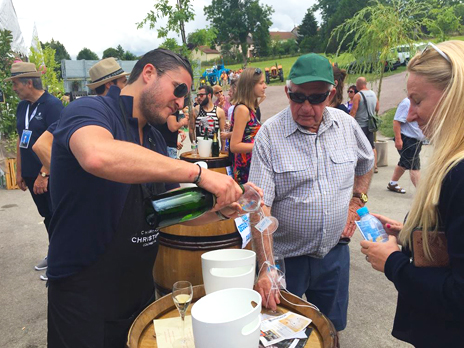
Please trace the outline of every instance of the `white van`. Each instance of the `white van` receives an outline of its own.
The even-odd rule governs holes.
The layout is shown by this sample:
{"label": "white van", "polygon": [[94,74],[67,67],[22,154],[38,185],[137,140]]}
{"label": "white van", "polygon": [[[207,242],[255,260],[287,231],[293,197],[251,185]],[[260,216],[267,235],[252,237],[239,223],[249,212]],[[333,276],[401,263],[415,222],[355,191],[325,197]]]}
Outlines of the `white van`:
{"label": "white van", "polygon": [[410,59],[410,57],[415,55],[418,51],[422,51],[425,47],[427,44],[422,42],[420,43],[414,43],[412,46],[408,45],[401,45],[396,47],[392,49],[392,52],[396,54],[398,59],[402,66],[403,65],[407,65],[407,64]]}

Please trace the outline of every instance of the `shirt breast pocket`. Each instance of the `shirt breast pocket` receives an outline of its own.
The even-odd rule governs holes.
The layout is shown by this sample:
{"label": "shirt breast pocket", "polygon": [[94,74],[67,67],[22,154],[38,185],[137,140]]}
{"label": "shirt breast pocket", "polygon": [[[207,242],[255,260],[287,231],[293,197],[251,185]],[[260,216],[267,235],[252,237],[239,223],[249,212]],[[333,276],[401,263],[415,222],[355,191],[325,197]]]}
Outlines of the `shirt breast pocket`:
{"label": "shirt breast pocket", "polygon": [[354,183],[354,176],[356,164],[356,159],[355,155],[349,152],[343,151],[332,151],[330,154],[330,158],[332,166],[332,174],[334,181],[334,183],[338,186],[339,190],[351,189]]}
{"label": "shirt breast pocket", "polygon": [[275,179],[276,197],[285,197],[297,195],[297,191],[303,187],[306,189],[310,188],[313,179],[313,175],[310,163],[293,158],[284,158],[286,159],[274,161],[273,165],[273,169],[275,173]]}

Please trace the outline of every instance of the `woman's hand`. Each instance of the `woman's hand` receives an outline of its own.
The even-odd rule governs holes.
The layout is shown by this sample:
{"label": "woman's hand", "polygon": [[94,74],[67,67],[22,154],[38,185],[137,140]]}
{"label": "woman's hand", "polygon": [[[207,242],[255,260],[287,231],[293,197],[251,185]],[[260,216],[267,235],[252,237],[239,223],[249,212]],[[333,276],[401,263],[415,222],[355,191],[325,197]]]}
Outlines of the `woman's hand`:
{"label": "woman's hand", "polygon": [[379,242],[361,241],[361,251],[366,257],[367,262],[371,263],[372,267],[378,271],[384,272],[385,263],[388,258],[393,252],[400,251],[400,249],[397,243],[396,237],[392,236],[389,236],[389,240],[386,242]]}
{"label": "woman's hand", "polygon": [[402,229],[403,228],[403,224],[402,223],[397,221],[378,214],[371,213],[371,215],[372,215],[378,219],[382,224],[387,234],[397,237],[399,233]]}

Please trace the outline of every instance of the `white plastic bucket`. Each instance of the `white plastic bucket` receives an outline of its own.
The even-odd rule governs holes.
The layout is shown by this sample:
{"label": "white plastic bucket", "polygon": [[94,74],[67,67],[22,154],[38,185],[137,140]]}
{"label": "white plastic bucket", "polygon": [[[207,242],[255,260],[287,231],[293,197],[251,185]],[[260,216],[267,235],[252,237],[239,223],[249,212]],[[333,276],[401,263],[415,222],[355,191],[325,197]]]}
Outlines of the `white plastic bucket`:
{"label": "white plastic bucket", "polygon": [[[240,289],[239,288],[222,290],[206,295],[194,304],[191,311],[194,339],[196,348],[255,348],[259,347],[260,327],[261,297],[258,292],[248,289]],[[258,304],[253,308],[252,302]]]}
{"label": "white plastic bucket", "polygon": [[206,140],[202,138],[198,138],[198,148],[199,156],[202,157],[211,157],[212,153],[212,139],[208,139]]}
{"label": "white plastic bucket", "polygon": [[236,288],[242,288],[253,289],[255,276],[256,254],[254,251],[243,249],[222,249],[205,253],[201,255],[203,280],[206,294],[225,289]]}

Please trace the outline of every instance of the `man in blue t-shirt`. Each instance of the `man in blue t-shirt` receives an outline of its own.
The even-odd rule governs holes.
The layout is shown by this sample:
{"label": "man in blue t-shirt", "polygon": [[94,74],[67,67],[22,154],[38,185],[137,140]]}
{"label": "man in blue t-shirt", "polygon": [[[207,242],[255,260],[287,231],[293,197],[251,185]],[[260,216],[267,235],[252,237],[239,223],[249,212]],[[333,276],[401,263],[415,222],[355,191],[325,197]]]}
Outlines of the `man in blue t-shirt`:
{"label": "man in blue t-shirt", "polygon": [[54,134],[51,165],[53,178],[51,190],[54,213],[51,223],[52,237],[49,250],[48,285],[48,347],[124,347],[129,327],[138,314],[153,300],[154,290],[152,271],[158,248],[158,231],[146,223],[143,202],[146,195],[161,193],[181,182],[193,182],[217,196],[217,203],[214,209],[221,212],[208,212],[196,220],[193,224],[204,224],[235,215],[235,202],[243,190],[228,176],[204,169],[194,164],[167,158],[166,145],[160,134],[151,125],[164,123],[169,116],[183,107],[184,99],[192,83],[192,70],[187,60],[167,50],[155,49],[144,55],[134,66],[127,85],[121,90],[113,85],[106,97],[85,97],[71,103],[64,111]]}
{"label": "man in blue t-shirt", "polygon": [[[44,91],[41,79],[41,72],[37,72],[34,63],[18,62],[11,66],[11,77],[5,80],[13,82],[13,89],[21,100],[16,111],[18,137],[17,146],[17,169],[16,178],[18,186],[24,191],[28,189],[37,207],[39,213],[44,219],[44,223],[50,238],[51,234],[49,227],[52,211],[49,189],[49,172],[45,170],[36,154],[31,150],[37,140],[52,124],[58,120],[63,106],[60,100]],[[37,271],[47,269],[47,257],[34,267]]]}
{"label": "man in blue t-shirt", "polygon": [[420,177],[420,153],[422,145],[422,142],[425,138],[416,121],[410,122],[407,121],[407,117],[410,105],[410,100],[406,97],[399,104],[394,117],[393,123],[393,127],[395,135],[395,145],[400,155],[400,159],[395,169],[390,182],[387,185],[387,189],[394,192],[403,194],[407,191],[399,186],[398,182],[406,170],[409,170],[411,182],[416,187]]}

